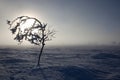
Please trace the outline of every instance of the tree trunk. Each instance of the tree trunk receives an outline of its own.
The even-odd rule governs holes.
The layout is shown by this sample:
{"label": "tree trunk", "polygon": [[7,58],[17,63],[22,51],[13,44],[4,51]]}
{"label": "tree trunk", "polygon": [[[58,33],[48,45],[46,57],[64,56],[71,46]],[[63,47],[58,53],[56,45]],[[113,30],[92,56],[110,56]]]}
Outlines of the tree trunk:
{"label": "tree trunk", "polygon": [[37,67],[38,66],[40,66],[40,59],[43,52],[44,45],[43,43],[40,51],[40,53],[38,59]]}
{"label": "tree trunk", "polygon": [[37,66],[40,66],[40,59],[43,52],[43,49],[45,44],[44,41],[45,43],[44,34],[45,29],[42,29],[42,45],[39,56]]}

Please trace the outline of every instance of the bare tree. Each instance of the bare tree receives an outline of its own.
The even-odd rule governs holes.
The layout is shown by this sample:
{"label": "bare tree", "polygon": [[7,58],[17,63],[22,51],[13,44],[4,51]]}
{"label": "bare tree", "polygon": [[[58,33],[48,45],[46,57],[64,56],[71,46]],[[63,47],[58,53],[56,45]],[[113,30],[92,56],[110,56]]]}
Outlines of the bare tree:
{"label": "bare tree", "polygon": [[43,52],[44,46],[45,46],[45,42],[48,41],[52,40],[52,38],[53,38],[55,34],[55,30],[52,30],[48,28],[46,28],[47,26],[47,24],[42,23],[37,19],[32,17],[26,16],[21,16],[16,18],[12,21],[7,21],[7,23],[10,27],[9,28],[13,35],[14,33],[15,37],[14,40],[16,40],[20,43],[24,42],[23,41],[23,40],[27,40],[28,41],[32,44],[38,45],[41,46],[40,53],[38,59],[37,66],[40,66],[40,59]]}

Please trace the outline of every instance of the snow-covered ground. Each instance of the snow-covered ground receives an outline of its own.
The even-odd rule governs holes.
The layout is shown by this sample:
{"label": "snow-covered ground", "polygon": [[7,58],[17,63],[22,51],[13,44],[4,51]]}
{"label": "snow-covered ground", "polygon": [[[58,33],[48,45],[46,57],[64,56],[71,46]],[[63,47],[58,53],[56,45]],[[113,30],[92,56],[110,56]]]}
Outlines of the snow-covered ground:
{"label": "snow-covered ground", "polygon": [[36,68],[37,60],[38,60],[39,48],[29,47],[31,48],[25,48],[1,47],[0,50],[0,80],[120,80],[120,47],[56,47],[46,48],[45,46],[44,52],[41,58],[41,61],[40,68]]}

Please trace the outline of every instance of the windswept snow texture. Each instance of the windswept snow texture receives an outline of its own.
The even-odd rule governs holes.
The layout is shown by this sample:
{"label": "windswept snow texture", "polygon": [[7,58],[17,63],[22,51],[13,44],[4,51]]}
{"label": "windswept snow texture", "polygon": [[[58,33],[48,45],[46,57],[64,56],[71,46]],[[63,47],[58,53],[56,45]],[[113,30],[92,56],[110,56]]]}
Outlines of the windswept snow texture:
{"label": "windswept snow texture", "polygon": [[39,52],[39,48],[27,48],[23,49],[19,48],[0,48],[0,80],[120,80],[120,47],[57,47],[53,47],[51,48],[47,48],[45,49],[41,59],[41,64],[40,68],[36,68],[35,66],[37,61]]}

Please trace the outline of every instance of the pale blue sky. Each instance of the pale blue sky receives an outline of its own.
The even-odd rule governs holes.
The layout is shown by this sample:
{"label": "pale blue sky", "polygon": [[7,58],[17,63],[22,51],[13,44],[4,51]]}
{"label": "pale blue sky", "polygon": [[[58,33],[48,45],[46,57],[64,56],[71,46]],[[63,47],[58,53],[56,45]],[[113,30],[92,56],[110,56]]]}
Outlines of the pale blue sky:
{"label": "pale blue sky", "polygon": [[11,20],[18,16],[25,15],[32,16],[37,18],[43,22],[46,23],[56,29],[57,33],[56,34],[56,38],[47,44],[50,45],[73,45],[92,44],[110,44],[115,41],[119,43],[120,41],[120,35],[119,37],[120,31],[120,1],[118,0],[0,0],[0,37],[1,37],[0,41],[0,45],[17,44],[17,42],[13,40],[13,39],[12,35],[8,29],[9,26],[5,23],[7,19]]}

